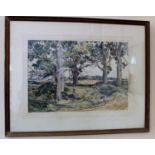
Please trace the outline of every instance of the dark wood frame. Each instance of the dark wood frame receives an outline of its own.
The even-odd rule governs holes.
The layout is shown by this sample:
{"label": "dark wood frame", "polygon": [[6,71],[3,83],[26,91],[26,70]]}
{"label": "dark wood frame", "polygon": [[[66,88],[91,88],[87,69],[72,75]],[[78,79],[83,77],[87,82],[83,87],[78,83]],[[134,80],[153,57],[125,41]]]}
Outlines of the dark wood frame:
{"label": "dark wood frame", "polygon": [[[79,135],[85,135],[104,134],[125,133],[147,132],[149,131],[150,109],[150,25],[149,21],[124,20],[108,19],[102,19],[86,18],[54,17],[33,17],[23,16],[25,17],[17,16],[12,16],[8,17],[5,17],[5,136],[9,137],[30,136],[58,136]],[[142,128],[117,129],[103,130],[87,130],[69,131],[43,132],[45,131],[39,132],[11,132],[10,127],[10,68],[9,70],[10,64],[10,22],[12,21],[29,21],[38,22],[36,21],[43,22],[67,22],[84,23],[88,23],[109,24],[130,25],[139,25],[144,26],[145,30],[145,126]]]}

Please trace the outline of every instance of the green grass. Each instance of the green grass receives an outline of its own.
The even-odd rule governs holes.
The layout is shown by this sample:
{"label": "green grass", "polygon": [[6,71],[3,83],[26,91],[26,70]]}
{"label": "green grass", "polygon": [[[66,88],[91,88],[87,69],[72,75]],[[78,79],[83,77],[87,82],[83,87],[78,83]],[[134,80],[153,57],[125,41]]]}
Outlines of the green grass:
{"label": "green grass", "polygon": [[[83,83],[78,86],[76,86],[75,92],[76,96],[75,98],[70,96],[73,96],[73,89],[71,85],[66,84],[65,91],[66,89],[65,94],[62,100],[56,101],[54,98],[52,85],[46,84],[46,88],[44,84],[35,84],[29,83],[29,102],[28,106],[29,112],[38,112],[67,111],[82,111],[94,109],[100,109],[100,107],[104,107],[105,104],[113,101],[117,99],[121,100],[122,99],[126,99],[127,101],[127,94],[128,90],[127,89],[128,87],[126,83],[121,87],[117,87],[111,84],[106,84],[106,85],[101,83],[99,84],[94,84],[90,86],[88,80],[86,85]],[[40,92],[45,92],[43,93],[38,93],[37,95],[38,90]],[[66,82],[69,83],[69,81]],[[41,88],[40,89],[40,90],[37,89]],[[49,88],[47,87],[50,86]]]}

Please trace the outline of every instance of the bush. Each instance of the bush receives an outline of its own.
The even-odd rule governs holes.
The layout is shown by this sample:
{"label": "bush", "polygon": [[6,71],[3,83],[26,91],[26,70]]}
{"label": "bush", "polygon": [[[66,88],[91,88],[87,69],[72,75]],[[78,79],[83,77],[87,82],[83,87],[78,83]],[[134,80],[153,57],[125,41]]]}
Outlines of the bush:
{"label": "bush", "polygon": [[107,97],[114,96],[121,96],[124,95],[122,96],[127,95],[128,90],[120,87],[114,86],[116,85],[108,84],[104,84],[100,85],[98,89],[100,93]]}
{"label": "bush", "polygon": [[36,96],[46,95],[48,98],[52,97],[52,99],[55,95],[56,91],[56,85],[52,84],[54,83],[49,82],[48,83],[44,83],[40,85],[35,93]]}
{"label": "bush", "polygon": [[110,96],[114,93],[118,91],[118,88],[116,86],[109,84],[103,84],[99,86],[99,92],[102,94],[107,95],[105,96]]}

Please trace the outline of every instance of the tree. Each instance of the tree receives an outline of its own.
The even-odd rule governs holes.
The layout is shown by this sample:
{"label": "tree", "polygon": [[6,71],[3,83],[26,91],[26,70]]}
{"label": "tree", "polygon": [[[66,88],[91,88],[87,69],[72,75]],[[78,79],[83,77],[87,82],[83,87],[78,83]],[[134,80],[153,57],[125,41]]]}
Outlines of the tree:
{"label": "tree", "polygon": [[57,55],[57,91],[56,89],[57,94],[57,98],[59,101],[62,97],[62,93],[64,90],[64,72],[63,67],[64,63],[63,56],[63,50],[64,52],[62,45],[60,41],[58,41],[56,50],[57,52],[56,51]]}
{"label": "tree", "polygon": [[65,53],[65,65],[71,70],[73,82],[73,95],[75,92],[75,86],[79,85],[78,84],[78,79],[80,74],[83,70],[84,68],[89,66],[91,64],[86,60],[89,60],[90,54],[90,46],[89,42],[70,42],[70,45],[68,49]]}
{"label": "tree", "polygon": [[97,67],[101,70],[103,75],[102,74],[102,79],[103,83],[105,83],[106,84],[108,80],[107,79],[108,74],[109,74],[112,69],[111,64],[110,46],[109,42],[93,42],[92,45],[92,49],[91,58],[92,62],[96,64]]}
{"label": "tree", "polygon": [[61,98],[61,93],[64,89],[63,66],[63,49],[60,41],[29,41],[28,46],[29,44],[29,53],[28,55],[30,64],[29,62],[29,68],[31,68],[31,71],[29,71],[31,74],[32,76],[33,71],[35,76],[37,75],[37,79],[43,80],[44,78],[51,77],[52,75],[51,82],[56,84],[56,99],[60,100]]}
{"label": "tree", "polygon": [[128,62],[125,56],[127,55],[128,51],[128,43],[124,42],[111,42],[110,48],[111,54],[116,63],[117,67],[117,85],[120,86],[121,86],[122,82],[122,71],[128,64]]}

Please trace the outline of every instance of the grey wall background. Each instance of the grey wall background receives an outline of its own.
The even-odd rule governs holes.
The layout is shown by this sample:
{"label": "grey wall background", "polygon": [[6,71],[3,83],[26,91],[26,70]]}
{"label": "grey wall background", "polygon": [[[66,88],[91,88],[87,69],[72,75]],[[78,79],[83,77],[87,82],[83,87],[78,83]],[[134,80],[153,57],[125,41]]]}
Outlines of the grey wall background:
{"label": "grey wall background", "polygon": [[[151,16],[149,17],[145,16],[141,16],[137,17],[138,16],[128,17],[119,16],[109,17],[100,17],[102,16],[96,18],[103,18],[122,19],[126,19],[141,20],[145,20],[150,21],[151,29],[151,77],[151,82],[150,86],[151,86],[150,92],[151,90],[150,103],[150,132],[148,133],[142,133],[124,134],[119,134],[101,135],[82,136],[78,136],[60,137],[45,137],[48,138],[103,138],[101,139],[108,138],[150,138],[155,138],[155,79],[155,67],[154,69],[155,63],[155,17]],[[4,17],[1,16],[0,19],[0,138],[5,138],[4,131],[4,26]]]}

